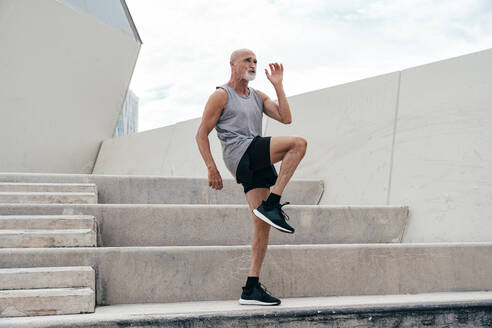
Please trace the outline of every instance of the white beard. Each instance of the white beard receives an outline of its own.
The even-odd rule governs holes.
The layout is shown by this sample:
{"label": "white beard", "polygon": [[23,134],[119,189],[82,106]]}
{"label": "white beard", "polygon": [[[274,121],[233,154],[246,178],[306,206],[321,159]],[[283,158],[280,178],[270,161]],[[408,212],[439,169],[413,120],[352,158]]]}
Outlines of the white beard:
{"label": "white beard", "polygon": [[247,80],[248,81],[253,81],[255,79],[256,75],[256,73],[251,73],[247,71],[244,74],[243,78]]}

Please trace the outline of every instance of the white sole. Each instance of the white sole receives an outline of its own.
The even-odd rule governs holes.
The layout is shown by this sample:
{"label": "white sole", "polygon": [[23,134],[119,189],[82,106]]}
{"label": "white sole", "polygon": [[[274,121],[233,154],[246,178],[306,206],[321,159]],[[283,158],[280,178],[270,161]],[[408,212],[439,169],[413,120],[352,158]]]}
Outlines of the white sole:
{"label": "white sole", "polygon": [[240,300],[239,298],[239,304],[244,305],[278,305],[281,304],[276,302],[272,303],[268,303],[255,300],[245,300],[241,298]]}
{"label": "white sole", "polygon": [[258,218],[267,223],[280,230],[284,232],[291,233],[293,233],[292,232],[286,229],[279,226],[274,223],[260,212],[255,209],[254,208],[253,212]]}

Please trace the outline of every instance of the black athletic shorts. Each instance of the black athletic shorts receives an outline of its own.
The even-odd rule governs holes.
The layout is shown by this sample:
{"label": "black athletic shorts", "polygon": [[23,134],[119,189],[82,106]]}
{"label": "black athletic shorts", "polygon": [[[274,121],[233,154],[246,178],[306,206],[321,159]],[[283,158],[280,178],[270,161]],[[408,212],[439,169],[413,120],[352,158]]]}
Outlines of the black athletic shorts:
{"label": "black athletic shorts", "polygon": [[278,175],[276,170],[270,159],[270,141],[271,137],[267,137],[255,136],[239,162],[236,173],[236,179],[237,183],[241,183],[243,185],[244,193],[246,193],[250,190],[256,188],[268,188],[276,183]]}

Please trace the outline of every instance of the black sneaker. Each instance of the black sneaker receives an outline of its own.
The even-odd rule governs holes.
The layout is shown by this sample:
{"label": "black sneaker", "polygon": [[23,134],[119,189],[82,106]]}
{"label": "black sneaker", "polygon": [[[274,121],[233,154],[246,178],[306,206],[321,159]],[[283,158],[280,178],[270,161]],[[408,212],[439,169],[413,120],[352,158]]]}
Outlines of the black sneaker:
{"label": "black sneaker", "polygon": [[249,290],[242,286],[243,291],[239,300],[239,304],[246,305],[270,305],[268,306],[278,305],[281,303],[280,299],[273,297],[261,283],[257,283],[253,288]]}
{"label": "black sneaker", "polygon": [[289,202],[275,206],[268,206],[265,201],[262,201],[262,204],[257,208],[253,210],[253,213],[260,219],[274,227],[279,230],[283,232],[290,233],[294,233],[295,229],[286,223],[285,218],[290,219],[281,208],[281,207],[285,205],[290,204]]}

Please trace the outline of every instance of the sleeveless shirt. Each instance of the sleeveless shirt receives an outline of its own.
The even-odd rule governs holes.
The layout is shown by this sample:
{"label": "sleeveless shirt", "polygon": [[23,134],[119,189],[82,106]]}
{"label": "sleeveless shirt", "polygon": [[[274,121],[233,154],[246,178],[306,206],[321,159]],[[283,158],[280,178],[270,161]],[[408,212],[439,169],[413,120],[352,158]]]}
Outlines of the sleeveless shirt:
{"label": "sleeveless shirt", "polygon": [[222,88],[227,92],[228,100],[215,127],[218,137],[221,142],[224,163],[236,180],[236,171],[240,160],[255,136],[262,136],[263,101],[256,91],[249,86],[249,97],[244,97],[240,95],[232,88],[225,84],[216,88]]}

